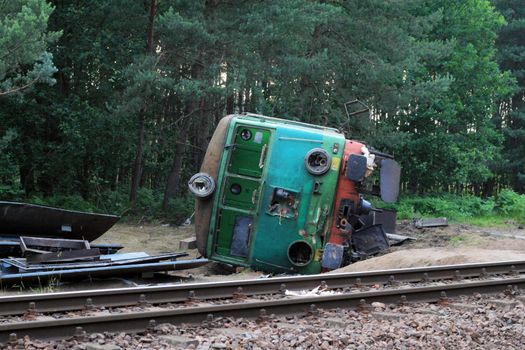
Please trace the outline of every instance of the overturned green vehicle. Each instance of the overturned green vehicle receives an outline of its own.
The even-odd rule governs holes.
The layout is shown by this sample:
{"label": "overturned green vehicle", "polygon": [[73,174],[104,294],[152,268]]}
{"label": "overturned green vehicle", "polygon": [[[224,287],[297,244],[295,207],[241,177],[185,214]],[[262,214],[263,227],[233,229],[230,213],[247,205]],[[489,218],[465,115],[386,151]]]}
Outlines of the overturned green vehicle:
{"label": "overturned green vehicle", "polygon": [[[323,268],[322,260],[332,259],[325,254],[335,213],[337,212],[336,193],[341,174],[345,145],[348,141],[342,133],[336,129],[287,120],[251,114],[227,116],[221,120],[209,144],[200,171],[191,178],[188,184],[190,191],[196,196],[195,228],[199,252],[209,259],[233,265],[250,267],[267,272],[291,272],[305,274],[319,273]],[[357,205],[347,215],[370,208],[359,193],[351,198]]]}

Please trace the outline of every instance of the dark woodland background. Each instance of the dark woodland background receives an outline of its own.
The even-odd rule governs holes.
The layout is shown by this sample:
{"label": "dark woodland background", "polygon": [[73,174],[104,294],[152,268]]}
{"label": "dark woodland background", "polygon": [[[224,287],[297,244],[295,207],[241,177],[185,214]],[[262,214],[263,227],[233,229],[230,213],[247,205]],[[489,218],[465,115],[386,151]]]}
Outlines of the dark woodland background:
{"label": "dark woodland background", "polygon": [[[523,219],[525,215],[525,8],[522,0],[205,0],[92,0],[86,1],[0,0],[0,200],[19,200],[85,210],[119,213],[126,212],[149,218],[162,217],[176,222],[191,212],[192,200],[187,194],[186,181],[198,168],[217,121],[226,114],[249,112],[337,127],[345,131],[348,138],[363,140],[378,149],[393,154],[403,167],[402,182],[405,201],[400,204],[406,215],[449,212],[465,216],[499,212]],[[346,118],[344,103],[357,98],[370,106],[371,114]]]}

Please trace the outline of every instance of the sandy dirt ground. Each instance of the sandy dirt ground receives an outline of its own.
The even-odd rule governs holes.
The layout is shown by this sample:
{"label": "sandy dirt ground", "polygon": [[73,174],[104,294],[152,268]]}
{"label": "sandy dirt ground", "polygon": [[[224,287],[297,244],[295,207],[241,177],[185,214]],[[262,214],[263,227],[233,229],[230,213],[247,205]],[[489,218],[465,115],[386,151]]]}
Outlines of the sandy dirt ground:
{"label": "sandy dirt ground", "polygon": [[510,224],[508,228],[485,228],[459,224],[452,224],[446,227],[416,229],[410,221],[398,223],[397,232],[417,239],[399,246],[391,247],[390,251],[379,256],[355,263],[334,271],[337,272],[344,272],[411,267],[468,263],[513,260],[525,260],[525,229],[521,229],[516,225]]}
{"label": "sandy dirt ground", "polygon": [[361,261],[333,271],[334,272],[354,272],[370,270],[378,270],[400,268],[429,266],[459,264],[465,263],[484,262],[515,260],[525,260],[525,250],[520,251],[502,250],[494,250],[466,247],[461,248],[425,248],[398,250],[384,255]]}
{"label": "sandy dirt ground", "polygon": [[[521,229],[516,225],[509,224],[507,228],[485,228],[459,224],[452,224],[446,227],[416,229],[410,221],[398,222],[397,233],[416,238],[416,240],[392,248],[385,254],[352,264],[335,271],[360,271],[382,269],[481,262],[525,259],[525,229]],[[148,225],[136,226],[125,224],[118,224],[99,239],[96,243],[119,243],[125,245],[123,252],[142,251],[152,254],[179,251],[179,240],[194,236],[193,226],[183,227],[176,227],[164,225]],[[226,279],[235,279],[256,278],[264,274],[246,269],[229,269],[212,263],[205,267],[176,273],[194,280],[207,281]],[[194,258],[199,256],[196,249],[187,251],[190,257]]]}
{"label": "sandy dirt ground", "polygon": [[149,254],[158,254],[179,251],[179,244],[180,240],[190,237],[195,235],[193,226],[182,227],[175,227],[167,225],[157,225],[149,224],[140,226],[125,224],[117,224],[93,243],[106,243],[121,244],[125,247],[119,252],[145,252]]}
{"label": "sandy dirt ground", "polygon": [[[410,222],[399,222],[396,233],[416,238],[416,240],[394,247],[384,254],[335,270],[335,272],[354,272],[398,268],[478,262],[513,260],[525,260],[525,229],[520,229],[517,225],[509,224],[507,228],[485,228],[456,224],[441,228],[416,229]],[[0,294],[9,293],[45,292],[65,290],[120,287],[153,284],[180,282],[184,283],[195,282],[207,282],[225,280],[236,280],[258,278],[266,276],[263,272],[254,271],[250,269],[234,268],[211,262],[200,268],[181,271],[175,271],[160,275],[160,279],[148,280],[115,277],[111,279],[60,284],[59,286],[17,289],[8,291],[0,291]],[[194,226],[176,227],[165,225],[144,224],[144,225],[117,224],[95,242],[121,244],[125,247],[120,252],[145,252],[151,254],[181,251],[179,244],[180,240],[194,236]],[[198,258],[200,253],[195,249],[185,251],[189,254],[188,258]]]}
{"label": "sandy dirt ground", "polygon": [[[126,224],[117,224],[101,237],[94,242],[97,243],[111,243],[124,245],[124,248],[119,252],[145,252],[151,255],[165,253],[184,251],[189,254],[187,258],[198,258],[200,255],[197,249],[185,250],[181,250],[179,246],[181,240],[195,236],[194,225],[175,227],[177,226],[147,224],[139,226]],[[201,282],[222,280],[227,279],[239,279],[258,278],[264,273],[245,269],[234,269],[212,262],[207,265],[199,268],[184,271],[170,272],[171,275],[176,275],[182,277],[183,281],[192,282]]]}

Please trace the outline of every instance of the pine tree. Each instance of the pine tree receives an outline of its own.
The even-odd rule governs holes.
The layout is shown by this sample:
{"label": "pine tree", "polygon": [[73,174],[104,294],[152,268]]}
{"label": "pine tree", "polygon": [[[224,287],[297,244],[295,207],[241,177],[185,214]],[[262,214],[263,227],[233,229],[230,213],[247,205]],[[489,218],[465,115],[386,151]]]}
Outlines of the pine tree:
{"label": "pine tree", "polygon": [[510,71],[517,81],[518,88],[510,100],[505,100],[502,104],[500,110],[500,121],[505,135],[504,150],[505,164],[501,171],[509,181],[514,190],[522,193],[525,192],[525,7],[522,0],[495,0],[494,4],[506,19],[507,25],[500,29],[497,42],[498,50],[498,60],[502,70]]}
{"label": "pine tree", "polygon": [[53,6],[49,4],[44,0],[14,0],[0,2],[0,96],[23,91],[38,82],[54,83],[53,75],[56,71],[52,61],[52,56],[48,50],[48,46],[57,40],[61,33],[47,30],[49,17],[53,10]]}

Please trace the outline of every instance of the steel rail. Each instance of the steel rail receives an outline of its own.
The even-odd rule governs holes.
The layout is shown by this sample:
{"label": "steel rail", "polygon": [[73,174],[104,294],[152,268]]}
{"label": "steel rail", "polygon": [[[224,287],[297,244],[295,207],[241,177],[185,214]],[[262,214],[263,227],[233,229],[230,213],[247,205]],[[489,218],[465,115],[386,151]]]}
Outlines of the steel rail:
{"label": "steel rail", "polygon": [[96,307],[116,307],[146,304],[158,304],[183,302],[189,299],[205,300],[210,299],[230,298],[236,294],[241,293],[247,296],[254,295],[279,293],[285,289],[291,290],[312,289],[322,284],[331,289],[337,289],[350,287],[403,282],[436,281],[450,279],[473,278],[482,277],[488,275],[496,275],[525,273],[525,261],[504,261],[506,262],[477,263],[385,270],[345,273],[336,273],[302,276],[280,277],[261,279],[154,286],[92,290],[38,294],[17,295],[0,297],[0,316],[21,315],[29,311],[41,313],[73,311]]}
{"label": "steel rail", "polygon": [[0,342],[8,342],[11,334],[47,339],[62,338],[85,332],[139,332],[150,328],[155,324],[165,323],[180,324],[198,323],[206,320],[210,321],[215,317],[232,317],[255,318],[270,314],[283,315],[296,315],[311,312],[316,312],[317,308],[330,309],[363,307],[363,303],[370,303],[377,301],[388,303],[437,302],[444,298],[481,293],[491,294],[500,292],[510,289],[525,288],[525,277],[478,281],[467,281],[435,286],[429,286],[379,290],[323,296],[313,296],[293,298],[284,298],[269,300],[246,300],[232,304],[197,306],[188,306],[176,309],[168,309],[156,308],[139,312],[135,311],[124,313],[74,317],[70,318],[0,324]]}

